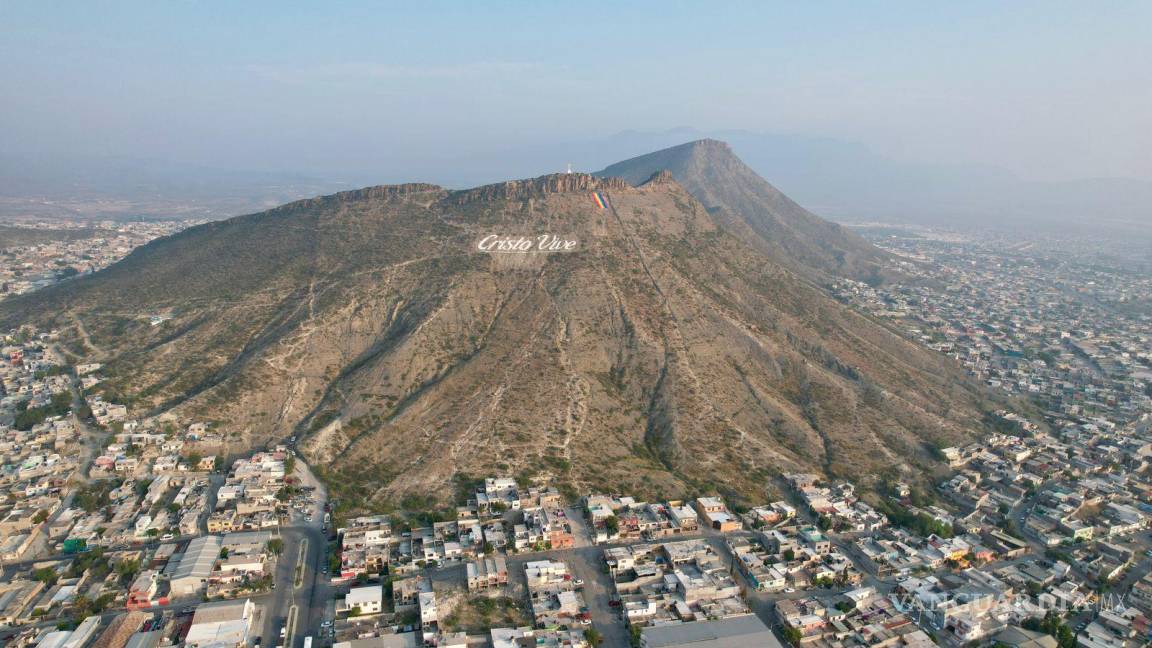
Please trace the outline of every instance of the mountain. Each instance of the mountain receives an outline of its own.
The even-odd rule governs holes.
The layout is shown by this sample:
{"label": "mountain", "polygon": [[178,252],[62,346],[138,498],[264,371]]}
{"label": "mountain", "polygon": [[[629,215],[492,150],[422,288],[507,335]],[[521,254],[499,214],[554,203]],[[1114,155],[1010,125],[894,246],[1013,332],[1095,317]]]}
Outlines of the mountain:
{"label": "mountain", "polygon": [[892,261],[888,255],[849,230],[808,212],[754,172],[735,155],[727,144],[716,140],[704,139],[673,147],[614,164],[595,174],[604,177],[619,177],[634,185],[641,184],[658,171],[666,171],[704,205],[719,224],[730,228],[737,224],[746,226],[757,235],[753,242],[776,261],[798,271],[825,276],[846,276],[880,283],[884,267]]}
{"label": "mountain", "polygon": [[[501,473],[537,478],[566,488],[626,491],[642,496],[719,492],[754,502],[781,471],[810,470],[872,483],[879,474],[906,471],[910,478],[939,467],[932,448],[973,439],[989,403],[952,363],[834,300],[797,269],[828,261],[826,255],[791,261],[763,251],[769,226],[820,251],[848,244],[840,236],[825,245],[772,210],[738,202],[751,178],[731,162],[691,179],[718,203],[705,205],[664,170],[643,182],[582,174],[552,175],[455,191],[428,184],[379,186],[290,203],[267,211],[198,226],[144,245],[104,271],[0,303],[0,327],[31,321],[60,328],[62,343],[73,356],[105,363],[107,397],[130,402],[135,413],[172,412],[185,421],[207,420],[226,435],[229,453],[299,434],[304,455],[319,467],[344,507],[423,506],[449,501],[457,477]],[[569,242],[553,252],[482,251],[494,236],[533,243],[545,235]],[[171,317],[154,327],[151,315]]]}

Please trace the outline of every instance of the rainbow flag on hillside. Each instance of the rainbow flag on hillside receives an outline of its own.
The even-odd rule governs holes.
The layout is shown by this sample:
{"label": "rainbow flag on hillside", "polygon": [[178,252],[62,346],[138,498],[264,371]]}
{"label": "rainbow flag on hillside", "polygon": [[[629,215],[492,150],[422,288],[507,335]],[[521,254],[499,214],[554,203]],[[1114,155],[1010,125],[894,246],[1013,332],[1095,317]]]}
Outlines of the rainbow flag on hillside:
{"label": "rainbow flag on hillside", "polygon": [[595,202],[599,208],[603,210],[607,208],[608,204],[607,198],[600,192],[594,192],[592,195]]}

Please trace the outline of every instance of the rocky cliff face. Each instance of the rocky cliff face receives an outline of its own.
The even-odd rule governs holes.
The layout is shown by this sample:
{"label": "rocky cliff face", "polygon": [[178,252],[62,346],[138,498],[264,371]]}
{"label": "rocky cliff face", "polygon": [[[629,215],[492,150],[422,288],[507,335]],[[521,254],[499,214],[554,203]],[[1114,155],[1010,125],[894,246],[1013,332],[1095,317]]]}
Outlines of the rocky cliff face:
{"label": "rocky cliff face", "polygon": [[447,200],[451,203],[457,205],[500,200],[519,200],[542,197],[548,194],[618,190],[626,188],[628,183],[618,178],[599,178],[590,174],[578,173],[545,175],[534,179],[507,181],[452,193]]}
{"label": "rocky cliff face", "polygon": [[[930,469],[935,464],[926,445],[970,439],[980,415],[982,393],[939,358],[829,298],[807,278],[765,254],[749,224],[720,217],[660,168],[636,182],[568,173],[450,193],[430,184],[370,188],[202,226],[143,247],[104,272],[0,304],[0,324],[31,318],[61,327],[76,356],[107,363],[109,395],[130,396],[135,412],[173,411],[186,420],[210,420],[237,451],[295,434],[345,502],[365,507],[417,495],[447,499],[457,475],[517,474],[582,489],[626,490],[642,496],[717,490],[758,500],[766,482],[785,470],[811,470],[868,481],[883,471]],[[500,253],[482,250],[478,243],[494,236],[529,240],[529,249]],[[579,243],[567,251],[534,247],[546,234]],[[162,311],[173,319],[150,327],[148,317]],[[593,191],[607,194],[607,209],[593,200]]]}

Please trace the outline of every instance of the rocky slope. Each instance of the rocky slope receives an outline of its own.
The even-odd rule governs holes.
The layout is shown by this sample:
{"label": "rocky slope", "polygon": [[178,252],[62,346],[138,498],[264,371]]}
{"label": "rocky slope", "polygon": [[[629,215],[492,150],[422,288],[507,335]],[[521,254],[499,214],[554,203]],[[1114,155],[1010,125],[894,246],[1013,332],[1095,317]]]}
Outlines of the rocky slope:
{"label": "rocky slope", "polygon": [[605,177],[619,177],[634,185],[646,181],[654,172],[667,171],[706,207],[717,222],[730,228],[735,224],[745,225],[756,235],[748,241],[774,260],[808,277],[819,279],[831,276],[844,276],[875,283],[883,280],[891,260],[888,255],[849,230],[808,212],[754,172],[734,154],[726,143],[705,138],[613,164],[595,175]]}
{"label": "rocky slope", "polygon": [[[361,504],[399,501],[413,494],[449,499],[455,476],[506,473],[547,479],[559,485],[649,493],[718,491],[759,498],[767,481],[783,470],[814,470],[868,481],[881,471],[935,466],[929,446],[972,437],[984,397],[945,361],[831,299],[798,269],[808,262],[781,262],[766,254],[764,227],[704,205],[669,170],[646,181],[563,174],[454,192],[424,184],[377,187],[293,203],[269,211],[205,225],[148,244],[101,273],[0,304],[0,326],[30,320],[59,325],[77,355],[108,363],[110,393],[131,399],[137,412],[174,411],[189,419],[209,419],[229,435],[233,450],[301,434],[306,457],[320,465],[342,495]],[[545,234],[574,244],[565,252],[482,251],[494,237],[527,238],[534,247]],[[149,326],[149,315],[170,314],[164,325]]]}

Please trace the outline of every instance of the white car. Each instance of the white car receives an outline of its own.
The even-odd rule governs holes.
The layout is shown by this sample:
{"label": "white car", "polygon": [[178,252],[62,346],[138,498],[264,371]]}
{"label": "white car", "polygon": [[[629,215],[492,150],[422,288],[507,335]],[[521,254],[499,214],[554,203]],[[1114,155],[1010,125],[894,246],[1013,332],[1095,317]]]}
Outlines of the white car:
{"label": "white car", "polygon": [[785,594],[786,593],[795,593],[797,589],[790,587],[784,589]]}

